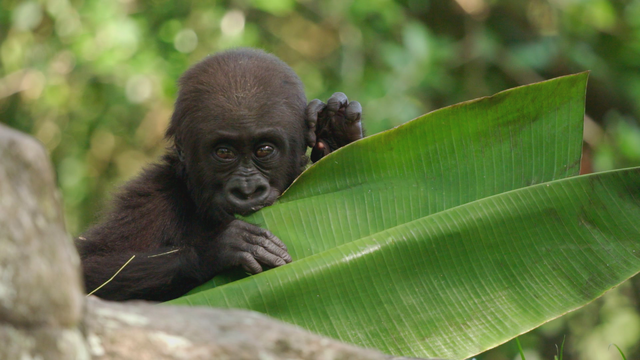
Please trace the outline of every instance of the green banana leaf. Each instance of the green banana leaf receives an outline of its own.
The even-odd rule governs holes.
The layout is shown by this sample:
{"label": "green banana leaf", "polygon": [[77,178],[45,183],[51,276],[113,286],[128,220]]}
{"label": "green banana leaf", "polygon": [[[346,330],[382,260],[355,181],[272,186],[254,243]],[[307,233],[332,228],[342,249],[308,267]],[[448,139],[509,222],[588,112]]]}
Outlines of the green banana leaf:
{"label": "green banana leaf", "polygon": [[[302,174],[274,205],[258,212],[244,220],[270,230],[286,243],[293,259],[297,260],[386,229],[478,199],[535,184],[577,175],[581,156],[585,93],[588,73],[582,73],[505,91],[493,96],[467,102],[435,111],[389,131],[360,140],[329,155]],[[219,276],[190,292],[195,293],[245,277],[240,269]]]}
{"label": "green banana leaf", "polygon": [[640,271],[640,168],[636,168],[560,180],[512,191],[473,202],[400,225],[269,271],[173,301],[182,304],[251,309],[343,341],[380,350],[394,355],[464,359],[496,346],[516,336],[586,304]]}
{"label": "green banana leaf", "polygon": [[222,286],[177,299],[173,303],[254,309],[337,339],[399,355],[463,358],[479,353],[588,302],[640,270],[637,253],[640,241],[638,192],[640,188],[638,170],[557,181],[492,196],[507,191],[578,174],[586,73],[506,91],[497,95],[437,111],[391,131],[364,139],[329,155],[300,177],[276,204],[246,219],[269,229],[286,242],[295,260],[292,264]]}

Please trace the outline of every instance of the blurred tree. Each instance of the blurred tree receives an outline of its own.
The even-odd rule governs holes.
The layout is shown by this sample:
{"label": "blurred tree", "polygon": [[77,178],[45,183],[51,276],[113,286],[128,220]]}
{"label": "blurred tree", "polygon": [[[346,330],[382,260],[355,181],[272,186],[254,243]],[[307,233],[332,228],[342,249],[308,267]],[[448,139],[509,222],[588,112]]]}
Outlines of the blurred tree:
{"label": "blurred tree", "polygon": [[[214,2],[147,0],[4,0],[0,5],[0,121],[36,136],[47,146],[57,168],[69,230],[78,235],[96,216],[113,187],[136,174],[144,164],[156,158],[164,149],[163,133],[170,117],[179,74],[206,55],[229,47],[254,46],[274,53],[295,68],[305,84],[309,98],[328,98],[333,91],[343,91],[363,104],[366,124],[370,134],[393,127],[431,110],[531,82],[591,69],[587,100],[585,169],[603,170],[640,164],[640,0],[533,0],[529,1],[481,0],[430,1],[426,0],[230,0]],[[565,359],[618,359],[616,352],[606,350],[607,343],[618,343],[630,358],[640,358],[640,322],[637,310],[640,280],[634,280],[582,311],[551,323],[521,339],[531,358],[550,358],[566,333]],[[482,359],[511,359],[517,352],[515,344],[507,344],[478,357]]]}

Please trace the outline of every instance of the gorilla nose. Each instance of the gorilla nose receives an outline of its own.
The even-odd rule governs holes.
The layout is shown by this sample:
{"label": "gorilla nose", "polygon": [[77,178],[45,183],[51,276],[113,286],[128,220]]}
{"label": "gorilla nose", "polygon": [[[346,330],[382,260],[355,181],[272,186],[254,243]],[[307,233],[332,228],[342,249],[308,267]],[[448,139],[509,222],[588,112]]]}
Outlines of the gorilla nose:
{"label": "gorilla nose", "polygon": [[231,205],[235,208],[234,211],[241,214],[253,212],[262,207],[267,205],[266,203],[269,197],[269,184],[267,180],[260,176],[253,176],[249,177],[239,177],[228,182],[226,188],[226,193],[227,199]]}
{"label": "gorilla nose", "polygon": [[230,189],[231,194],[236,198],[242,200],[255,200],[259,199],[267,193],[267,187],[262,184],[255,184],[246,182],[234,187]]}

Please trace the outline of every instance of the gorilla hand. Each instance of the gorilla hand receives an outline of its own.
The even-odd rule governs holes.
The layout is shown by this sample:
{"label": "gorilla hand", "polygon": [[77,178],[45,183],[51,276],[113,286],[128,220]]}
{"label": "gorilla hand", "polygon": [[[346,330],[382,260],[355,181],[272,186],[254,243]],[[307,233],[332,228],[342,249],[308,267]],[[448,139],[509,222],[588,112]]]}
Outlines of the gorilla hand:
{"label": "gorilla hand", "polygon": [[362,106],[356,101],[349,102],[347,96],[343,93],[337,92],[330,97],[326,104],[317,99],[310,102],[307,107],[306,112],[307,125],[312,132],[307,137],[307,144],[313,148],[311,156],[311,160],[315,162],[331,152],[354,141],[364,138],[364,134],[361,122],[362,112]]}
{"label": "gorilla hand", "polygon": [[269,267],[275,267],[283,265],[292,261],[291,257],[288,253],[284,243],[270,232],[256,226],[240,220],[233,220],[228,226],[216,239],[213,251],[209,252],[210,255],[216,255],[212,265],[219,270],[223,270],[231,267],[240,265],[248,272],[255,274],[262,272],[262,265]]}

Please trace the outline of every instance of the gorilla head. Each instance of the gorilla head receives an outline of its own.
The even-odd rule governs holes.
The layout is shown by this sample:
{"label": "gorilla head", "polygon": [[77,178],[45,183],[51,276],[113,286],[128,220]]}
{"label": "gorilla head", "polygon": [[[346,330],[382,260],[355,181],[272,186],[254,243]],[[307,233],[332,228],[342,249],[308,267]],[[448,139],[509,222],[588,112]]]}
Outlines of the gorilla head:
{"label": "gorilla head", "polygon": [[220,216],[220,212],[245,215],[272,204],[284,189],[289,186],[307,162],[305,156],[306,144],[305,137],[310,130],[305,123],[306,99],[301,81],[291,68],[276,57],[257,50],[241,49],[210,56],[187,71],[180,80],[180,90],[167,136],[174,141],[176,151],[182,162],[181,172],[188,184],[193,198],[199,209],[213,216]]}

